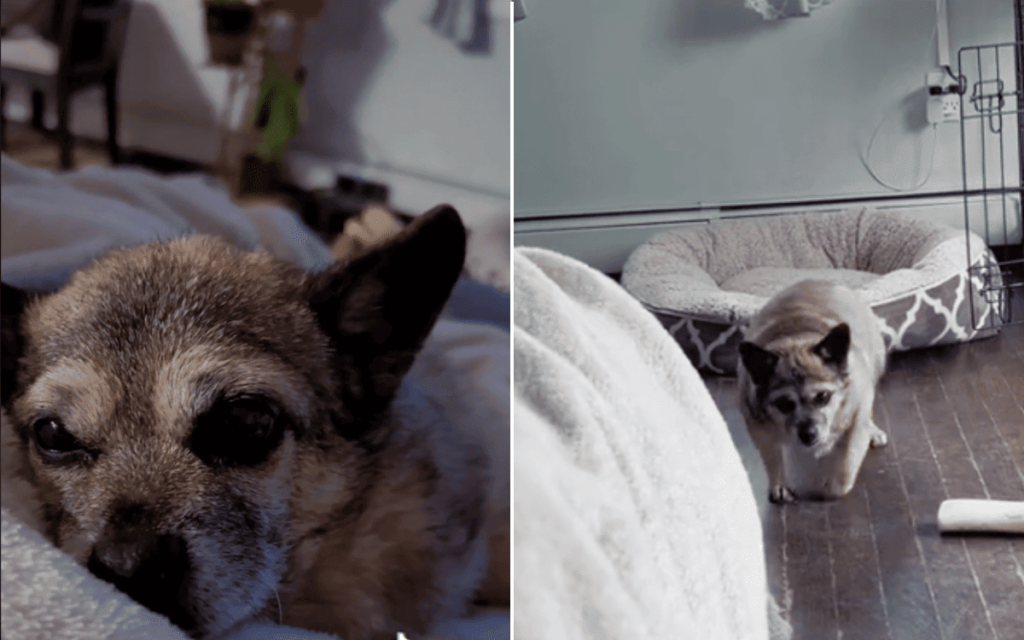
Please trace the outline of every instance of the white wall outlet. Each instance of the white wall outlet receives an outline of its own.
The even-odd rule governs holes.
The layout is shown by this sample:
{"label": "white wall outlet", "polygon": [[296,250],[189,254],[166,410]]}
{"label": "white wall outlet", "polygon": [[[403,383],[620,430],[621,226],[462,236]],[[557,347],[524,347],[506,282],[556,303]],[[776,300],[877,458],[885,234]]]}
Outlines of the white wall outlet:
{"label": "white wall outlet", "polygon": [[960,118],[960,96],[957,94],[946,94],[929,96],[926,105],[926,119],[931,124],[937,124],[947,122],[959,122]]}
{"label": "white wall outlet", "polygon": [[941,108],[942,122],[959,122],[961,115],[961,100],[959,94],[946,94],[941,97],[942,106]]}

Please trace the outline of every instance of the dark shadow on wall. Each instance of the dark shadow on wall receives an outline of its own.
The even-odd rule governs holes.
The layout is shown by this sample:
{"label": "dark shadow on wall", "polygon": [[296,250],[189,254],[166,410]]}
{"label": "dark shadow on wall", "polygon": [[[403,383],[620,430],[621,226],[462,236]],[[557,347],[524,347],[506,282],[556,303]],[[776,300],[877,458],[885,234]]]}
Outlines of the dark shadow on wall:
{"label": "dark shadow on wall", "polygon": [[788,20],[765,21],[758,12],[745,8],[741,0],[674,0],[665,27],[665,35],[670,42],[679,46],[691,44],[698,44],[713,40],[720,40],[748,34],[755,31],[773,28],[777,28]]}
{"label": "dark shadow on wall", "polygon": [[926,111],[926,105],[929,95],[925,87],[921,87],[907,95],[901,102],[901,107],[904,113],[904,125],[907,131],[913,132],[917,132],[930,126],[927,120]]}
{"label": "dark shadow on wall", "polygon": [[[456,41],[461,50],[469,54],[486,55],[491,55],[491,33],[490,14],[488,6],[490,0],[473,0],[472,6],[468,2],[463,4],[462,0],[436,0],[435,7],[430,18],[430,23],[435,30],[447,37]],[[471,31],[463,40],[459,34],[460,12],[467,12],[471,25]]]}
{"label": "dark shadow on wall", "polygon": [[291,148],[358,163],[365,159],[356,124],[356,114],[366,91],[389,47],[383,16],[391,0],[369,0],[360,2],[328,2],[322,15],[307,28],[303,61],[308,71],[304,92],[308,111],[308,119],[292,143]]}

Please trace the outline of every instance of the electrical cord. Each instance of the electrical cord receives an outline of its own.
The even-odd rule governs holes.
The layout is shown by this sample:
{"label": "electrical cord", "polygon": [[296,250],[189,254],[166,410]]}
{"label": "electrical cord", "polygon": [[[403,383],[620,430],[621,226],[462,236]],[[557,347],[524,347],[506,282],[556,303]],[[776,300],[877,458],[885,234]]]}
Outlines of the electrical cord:
{"label": "electrical cord", "polygon": [[[892,116],[891,112],[884,116],[872,133],[865,151],[861,158],[863,164],[873,179],[882,186],[897,192],[914,191],[925,185],[932,175],[937,147],[937,123],[932,123],[933,141],[930,161],[928,169],[924,177],[918,184],[908,187],[899,187],[888,183],[881,178],[871,166],[871,151],[875,140],[882,127]],[[944,65],[941,67],[957,82],[962,94],[965,88],[966,78],[956,76],[948,66]],[[938,24],[936,23],[928,42],[928,47],[930,49],[938,34]]]}
{"label": "electrical cord", "polygon": [[937,123],[932,123],[933,140],[931,154],[928,169],[923,179],[917,184],[910,187],[899,187],[888,183],[878,176],[871,165],[871,152],[873,145],[878,133],[884,124],[891,118],[891,114],[884,117],[876,127],[870,139],[864,154],[862,161],[865,167],[874,180],[883,186],[891,190],[899,192],[919,190],[930,179],[934,166],[935,157],[937,148],[937,131],[938,127]]}
{"label": "electrical cord", "polygon": [[957,90],[958,94],[962,95],[966,92],[967,78],[963,75],[955,75],[949,65],[943,65],[941,68],[954,80],[957,82]]}

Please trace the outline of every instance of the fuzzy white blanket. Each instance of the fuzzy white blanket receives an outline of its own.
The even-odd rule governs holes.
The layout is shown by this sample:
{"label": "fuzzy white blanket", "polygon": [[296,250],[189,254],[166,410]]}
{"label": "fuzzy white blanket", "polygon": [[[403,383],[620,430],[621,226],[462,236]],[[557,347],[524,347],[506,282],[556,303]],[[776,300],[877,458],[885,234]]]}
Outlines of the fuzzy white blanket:
{"label": "fuzzy white blanket", "polygon": [[[260,248],[306,269],[319,269],[334,259],[329,250],[287,209],[268,207],[254,210],[237,207],[223,189],[203,176],[164,177],[136,168],[95,168],[60,174],[25,167],[2,155],[2,270],[5,283],[40,290],[55,290],[74,272],[108,249],[198,232],[218,234],[244,248]],[[38,508],[30,487],[16,475],[16,444],[5,419],[0,434],[2,509],[2,584],[0,588],[0,635],[5,640],[105,640],[136,639],[183,640],[187,637],[161,617],[139,606],[105,582],[101,582],[42,537]],[[458,429],[484,431],[486,448],[498,468],[509,468],[509,333],[490,324],[443,319],[437,325],[414,371]],[[481,612],[470,619],[447,621],[435,630],[435,638],[471,640],[508,639],[510,622],[507,610]],[[226,639],[322,640],[331,636],[269,624],[249,625]],[[453,314],[464,318],[477,312],[483,320],[501,315],[500,308],[476,309],[472,300],[452,300],[470,311]],[[492,478],[492,495],[503,496],[508,506],[509,477],[501,472]],[[480,285],[456,290],[474,296]]]}
{"label": "fuzzy white blanket", "polygon": [[748,478],[724,422],[704,384],[671,337],[639,303],[609,278],[570,258],[543,249],[518,249],[514,255],[515,543],[515,626],[517,639],[535,640],[700,638],[704,640],[763,640],[769,636],[765,569],[760,522]]}

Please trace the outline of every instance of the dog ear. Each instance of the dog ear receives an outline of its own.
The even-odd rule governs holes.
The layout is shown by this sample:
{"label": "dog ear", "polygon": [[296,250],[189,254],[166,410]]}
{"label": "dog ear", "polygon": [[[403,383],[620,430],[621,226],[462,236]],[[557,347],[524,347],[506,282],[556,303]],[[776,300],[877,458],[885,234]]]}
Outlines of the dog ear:
{"label": "dog ear", "polygon": [[850,345],[851,338],[849,324],[841,323],[833,328],[824,339],[813,348],[813,352],[819,356],[824,362],[839,369],[844,369]]}
{"label": "dog ear", "polygon": [[14,392],[17,379],[19,361],[24,352],[24,338],[21,328],[21,320],[29,299],[28,294],[17,288],[0,282],[0,307],[2,307],[2,328],[0,328],[0,336],[2,344],[2,359],[0,365],[0,402],[5,407]]}
{"label": "dog ear", "polygon": [[345,264],[338,264],[311,280],[309,294],[310,305],[324,331],[331,339],[340,386],[339,392],[347,413],[360,420],[372,419],[386,409],[448,298],[462,270],[465,255],[466,233],[458,213],[451,206],[441,205],[414,220],[408,227],[385,244]]}
{"label": "dog ear", "polygon": [[779,359],[778,355],[766,350],[751,342],[745,341],[738,346],[744,366],[757,386],[763,386],[769,381],[774,372]]}

